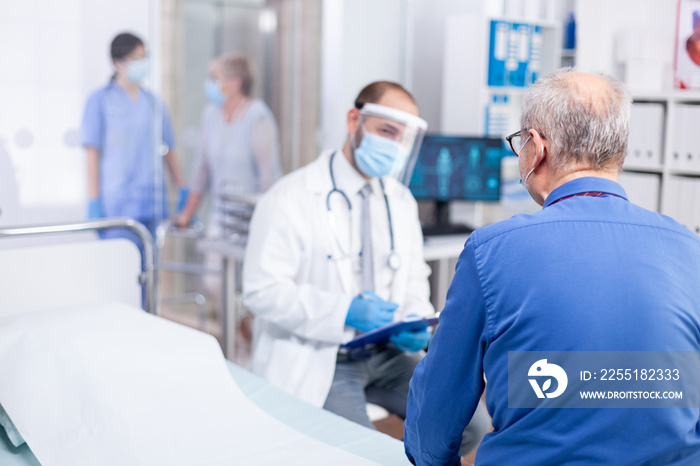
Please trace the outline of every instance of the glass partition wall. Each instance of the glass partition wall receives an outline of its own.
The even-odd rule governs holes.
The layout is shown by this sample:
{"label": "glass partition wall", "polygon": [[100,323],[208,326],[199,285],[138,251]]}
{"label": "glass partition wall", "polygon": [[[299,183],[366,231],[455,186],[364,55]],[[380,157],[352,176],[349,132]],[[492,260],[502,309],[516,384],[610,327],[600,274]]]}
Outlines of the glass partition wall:
{"label": "glass partition wall", "polygon": [[[314,159],[318,154],[317,133],[319,125],[321,26],[322,0],[164,0],[162,15],[162,89],[173,118],[181,164],[189,183],[200,150],[202,113],[207,103],[203,87],[212,59],[224,53],[242,52],[250,56],[254,80],[252,97],[260,99],[271,109],[279,130],[280,154],[282,172],[286,173]],[[203,328],[218,336],[220,327],[219,319],[213,318],[220,307],[222,298],[215,290],[220,287],[221,257],[207,259],[196,245],[197,239],[167,235],[163,252],[162,292],[165,304],[164,312],[174,319]],[[196,215],[202,226],[211,233],[213,220],[209,218],[211,204],[217,187],[206,195]],[[245,194],[247,187],[239,182],[224,187],[235,194]],[[237,241],[239,237],[227,235],[228,240]],[[206,237],[208,233],[202,232],[200,238]],[[201,266],[192,268],[193,263]]]}

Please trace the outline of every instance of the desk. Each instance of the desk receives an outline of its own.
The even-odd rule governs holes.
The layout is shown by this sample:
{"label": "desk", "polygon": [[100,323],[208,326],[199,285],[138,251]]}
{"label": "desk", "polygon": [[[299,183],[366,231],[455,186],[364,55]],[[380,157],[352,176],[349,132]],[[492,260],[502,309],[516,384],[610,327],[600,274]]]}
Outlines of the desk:
{"label": "desk", "polygon": [[443,310],[447,292],[452,276],[452,271],[450,268],[450,260],[458,258],[462,251],[469,234],[462,234],[460,235],[430,236],[424,237],[424,259],[428,262],[437,262],[437,279],[435,282],[435,288],[431,296],[431,300],[437,312]]}
{"label": "desk", "polygon": [[221,255],[222,259],[222,311],[220,315],[220,321],[222,332],[221,344],[224,355],[227,359],[235,362],[236,334],[240,306],[239,299],[236,294],[236,277],[238,265],[243,263],[245,251],[245,243],[233,241],[229,239],[213,238],[205,238],[197,241],[197,249],[203,252],[215,253]]}

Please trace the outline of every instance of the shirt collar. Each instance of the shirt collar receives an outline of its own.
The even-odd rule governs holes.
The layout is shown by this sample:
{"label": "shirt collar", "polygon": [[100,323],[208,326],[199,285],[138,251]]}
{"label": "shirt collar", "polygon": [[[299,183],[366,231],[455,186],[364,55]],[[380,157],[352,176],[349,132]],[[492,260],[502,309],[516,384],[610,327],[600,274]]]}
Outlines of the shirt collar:
{"label": "shirt collar", "polygon": [[613,181],[604,178],[596,177],[581,177],[568,182],[558,187],[549,194],[543,206],[545,208],[564,198],[587,192],[600,192],[613,195],[628,200],[627,196],[621,185]]}
{"label": "shirt collar", "polygon": [[350,196],[355,195],[369,182],[372,187],[372,193],[375,194],[382,190],[377,179],[373,178],[368,181],[352,166],[345,156],[341,149],[338,149],[333,160],[333,173],[337,188],[343,191]]}
{"label": "shirt collar", "polygon": [[[108,86],[112,91],[116,91],[120,98],[124,98],[130,100],[131,102],[131,98],[125,89],[116,82],[116,79],[110,79]],[[139,95],[137,101],[141,98],[141,95],[148,95],[147,91],[141,86],[139,84]]]}

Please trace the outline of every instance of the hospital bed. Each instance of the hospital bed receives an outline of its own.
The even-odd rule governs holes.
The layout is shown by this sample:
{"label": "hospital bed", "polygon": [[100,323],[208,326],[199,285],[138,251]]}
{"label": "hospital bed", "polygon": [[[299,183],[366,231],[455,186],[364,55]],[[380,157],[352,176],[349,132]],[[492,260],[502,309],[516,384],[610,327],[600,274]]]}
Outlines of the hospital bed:
{"label": "hospital bed", "polygon": [[[146,316],[144,312],[134,312],[143,302],[148,312],[157,316],[158,308],[153,244],[147,230],[140,223],[127,219],[114,219],[59,225],[0,229],[0,240],[4,237],[47,235],[112,228],[127,228],[136,233],[143,243],[143,258],[139,254],[139,250],[128,240],[85,241],[0,250],[0,329],[10,319],[51,312],[55,309],[88,309],[106,307],[125,310],[123,315]],[[290,429],[302,439],[308,439],[322,454],[307,451],[310,460],[303,454],[285,456],[285,449],[275,444],[275,439],[269,439],[270,451],[240,452],[242,460],[232,463],[226,461],[210,464],[278,464],[270,460],[276,453],[286,464],[370,464],[407,465],[402,442],[375,431],[370,430],[303,402],[283,392],[262,379],[226,360],[225,367],[235,385],[255,409],[240,405],[240,413],[259,413],[257,417],[269,417],[280,426],[270,424],[272,429]],[[0,465],[7,466],[41,464],[26,442],[17,448],[11,443],[5,430],[0,426]],[[202,333],[190,329],[182,330],[197,338],[206,338]],[[120,464],[107,456],[102,464]],[[155,323],[167,322],[158,317],[147,317]],[[211,392],[207,390],[197,396],[207,398]],[[247,425],[252,418],[239,420]],[[168,323],[171,327],[181,327],[176,324]]]}

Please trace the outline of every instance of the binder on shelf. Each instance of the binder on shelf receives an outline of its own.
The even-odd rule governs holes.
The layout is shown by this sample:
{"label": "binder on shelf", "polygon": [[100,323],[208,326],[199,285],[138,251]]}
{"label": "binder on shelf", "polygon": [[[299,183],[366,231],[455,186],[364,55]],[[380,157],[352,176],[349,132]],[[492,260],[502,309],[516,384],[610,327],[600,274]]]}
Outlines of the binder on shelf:
{"label": "binder on shelf", "polygon": [[659,103],[650,103],[645,105],[645,126],[647,130],[644,135],[643,139],[644,143],[643,148],[645,152],[644,156],[649,166],[660,167],[663,162],[663,137],[665,120],[664,111],[664,106]]}
{"label": "binder on shelf", "polygon": [[541,26],[532,26],[532,32],[530,38],[530,51],[526,75],[526,85],[529,85],[535,82],[541,73],[542,64],[543,35]]}
{"label": "binder on shelf", "polygon": [[508,37],[508,44],[507,55],[505,63],[505,77],[506,85],[516,85],[513,81],[518,67],[518,59],[519,39],[518,34],[512,23],[508,23],[509,32]]}
{"label": "binder on shelf", "polygon": [[686,177],[679,177],[680,186],[677,209],[678,209],[678,216],[677,221],[690,230],[692,230],[693,217],[694,185],[695,179]]}
{"label": "binder on shelf", "polygon": [[644,135],[644,125],[643,104],[633,103],[630,110],[629,131],[628,151],[624,165],[626,167],[638,167],[643,163],[642,150]]}
{"label": "binder on shelf", "polygon": [[691,213],[690,217],[691,221],[691,231],[697,235],[700,235],[700,178],[692,178],[693,184],[693,197],[692,202],[689,203],[689,208],[691,209]]}
{"label": "binder on shelf", "polygon": [[700,106],[696,105],[686,105],[686,113],[687,117],[684,123],[684,138],[683,145],[686,151],[686,155],[683,161],[682,168],[692,170],[700,170],[700,142],[698,129],[700,129]]}
{"label": "binder on shelf", "polygon": [[486,135],[488,136],[503,137],[509,130],[508,126],[509,120],[509,113],[510,109],[509,105],[509,96],[506,94],[494,94],[486,108],[486,123],[485,121]]}
{"label": "binder on shelf", "polygon": [[671,142],[671,147],[670,160],[668,161],[668,165],[673,168],[683,168],[685,164],[684,162],[687,155],[687,151],[685,145],[686,135],[685,137],[687,121],[689,117],[686,105],[677,105],[675,108],[676,117]]}
{"label": "binder on shelf", "polygon": [[663,200],[662,213],[672,218],[681,223],[678,217],[679,210],[678,208],[679,204],[678,202],[680,191],[679,177],[673,176],[669,176],[667,182],[667,186],[665,186]]}
{"label": "binder on shelf", "polygon": [[511,29],[510,24],[504,21],[492,20],[490,24],[489,58],[488,63],[488,86],[504,86],[508,84],[506,73],[506,60],[508,59],[509,51],[510,31]]}
{"label": "binder on shelf", "polygon": [[531,28],[528,24],[518,23],[513,23],[511,30],[511,46],[509,50],[509,56],[512,52],[512,61],[510,56],[506,66],[512,68],[509,73],[509,84],[518,87],[524,87],[526,84],[526,76],[529,65],[530,58],[531,38]]}
{"label": "binder on shelf", "polygon": [[626,167],[637,167],[660,168],[662,161],[662,146],[664,126],[664,112],[663,105],[659,103],[633,103],[630,114],[630,134],[628,146],[628,153],[625,162]]}
{"label": "binder on shelf", "polygon": [[418,331],[438,324],[439,320],[436,316],[431,318],[412,319],[393,323],[368,332],[362,333],[349,342],[341,346],[348,349],[361,347],[372,344],[380,344],[388,342],[392,335],[406,331]]}
{"label": "binder on shelf", "polygon": [[618,180],[624,189],[630,201],[631,202],[644,208],[655,212],[659,212],[660,175],[644,173],[633,173],[625,172],[620,174]]}
{"label": "binder on shelf", "polygon": [[525,87],[535,82],[542,70],[543,47],[543,27],[526,23],[512,23],[500,20],[490,20],[490,35],[488,69],[488,86],[502,86]]}

